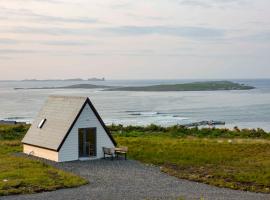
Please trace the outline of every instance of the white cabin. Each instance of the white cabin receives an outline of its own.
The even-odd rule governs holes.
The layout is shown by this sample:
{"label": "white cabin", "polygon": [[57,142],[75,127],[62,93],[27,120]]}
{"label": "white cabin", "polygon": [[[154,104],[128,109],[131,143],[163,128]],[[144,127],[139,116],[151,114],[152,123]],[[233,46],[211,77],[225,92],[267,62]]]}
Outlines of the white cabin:
{"label": "white cabin", "polygon": [[50,96],[36,118],[28,131],[22,141],[23,145],[23,152],[35,156],[58,162],[62,162],[78,160],[98,159],[103,157],[103,152],[102,147],[114,148],[117,145],[115,141],[88,97],[53,96]]}

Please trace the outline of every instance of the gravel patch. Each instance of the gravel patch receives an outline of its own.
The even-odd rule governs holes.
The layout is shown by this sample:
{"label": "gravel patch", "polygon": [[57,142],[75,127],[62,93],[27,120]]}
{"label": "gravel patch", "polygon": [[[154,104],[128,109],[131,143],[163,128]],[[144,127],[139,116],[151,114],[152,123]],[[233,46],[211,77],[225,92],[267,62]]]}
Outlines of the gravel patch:
{"label": "gravel patch", "polygon": [[143,199],[147,200],[166,199],[200,199],[202,196],[204,200],[270,200],[270,195],[268,194],[254,193],[220,188],[204,184],[176,178],[161,172],[159,168],[157,167],[145,165],[133,160],[113,160],[115,161],[100,159],[102,160],[86,161],[79,161],[63,163],[57,163],[46,161],[49,164],[61,169],[72,172],[86,178],[90,181],[90,184],[76,188],[59,190],[51,192],[46,192],[37,194],[0,197],[1,200],[69,200],[134,200]]}

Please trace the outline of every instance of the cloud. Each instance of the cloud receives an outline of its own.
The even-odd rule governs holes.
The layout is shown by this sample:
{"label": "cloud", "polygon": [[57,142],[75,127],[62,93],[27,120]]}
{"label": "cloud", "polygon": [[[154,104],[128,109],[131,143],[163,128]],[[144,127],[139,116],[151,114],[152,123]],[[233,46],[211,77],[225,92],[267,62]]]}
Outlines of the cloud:
{"label": "cloud", "polygon": [[109,6],[110,8],[115,9],[120,9],[124,8],[124,9],[132,7],[133,4],[130,2],[116,2],[118,3],[114,3]]}
{"label": "cloud", "polygon": [[38,53],[40,51],[29,50],[25,50],[11,49],[0,49],[0,54],[27,54],[32,53],[30,54],[34,53]]}
{"label": "cloud", "polygon": [[178,26],[174,27],[170,26],[122,26],[99,28],[90,28],[86,29],[78,28],[69,28],[47,27],[32,27],[18,26],[20,27],[6,28],[0,28],[0,32],[11,33],[25,34],[46,35],[60,36],[69,35],[90,35],[98,37],[104,37],[111,36],[116,37],[127,36],[131,36],[131,37],[135,36],[154,35],[154,34],[161,35],[179,37],[194,39],[224,39],[226,32],[224,29],[202,27],[182,26]]}
{"label": "cloud", "polygon": [[[42,40],[44,41],[36,40],[18,40],[6,38],[0,38],[0,45],[8,45],[25,44],[37,44],[53,46],[81,46],[94,45],[98,43],[96,41],[82,40],[73,40],[75,39],[67,40]],[[16,53],[16,51],[12,52],[15,53]],[[9,51],[8,49],[7,53]],[[4,50],[3,52],[5,52]]]}
{"label": "cloud", "polygon": [[191,6],[197,6],[201,7],[208,8],[216,6],[221,6],[225,5],[238,4],[245,2],[247,0],[177,0],[178,3],[182,5]]}
{"label": "cloud", "polygon": [[9,20],[13,19],[17,21],[18,19],[23,20],[25,20],[30,21],[28,20],[40,22],[55,23],[74,23],[91,24],[100,22],[96,18],[82,17],[73,18],[69,17],[53,16],[50,15],[38,14],[27,9],[12,9],[4,7],[0,7],[0,19],[4,19],[5,20],[9,19]]}
{"label": "cloud", "polygon": [[264,32],[259,32],[257,33],[244,36],[240,37],[236,37],[232,38],[233,40],[238,41],[257,42],[260,43],[265,43],[270,42],[270,31],[262,31]]}
{"label": "cloud", "polygon": [[[24,3],[31,2],[41,3],[45,3],[58,4],[67,3],[67,2],[56,0],[24,0]],[[11,2],[20,2],[21,4],[21,0],[8,0]]]}
{"label": "cloud", "polygon": [[47,41],[39,42],[39,44],[41,44],[53,46],[86,46],[92,44],[94,44],[94,42],[84,41],[72,41],[68,40],[70,41]]}
{"label": "cloud", "polygon": [[265,42],[266,41],[270,42],[270,31],[266,32],[263,32],[248,36],[248,39],[252,40],[257,41]]}
{"label": "cloud", "polygon": [[210,28],[202,27],[196,27],[180,26],[176,27],[166,26],[120,26],[118,27],[104,28],[103,31],[106,32],[121,36],[122,35],[132,36],[137,35],[143,35],[156,34],[163,35],[176,36],[190,38],[196,39],[205,38],[221,38],[225,36],[225,30],[221,29]]}
{"label": "cloud", "polygon": [[66,28],[50,27],[35,27],[17,26],[19,27],[15,27],[8,29],[0,29],[1,32],[12,33],[26,34],[45,35],[63,36],[64,35],[87,35],[91,33],[91,30],[87,29]]}
{"label": "cloud", "polygon": [[15,44],[19,43],[19,41],[12,39],[4,38],[0,38],[0,44],[4,44],[8,45],[11,44]]}
{"label": "cloud", "polygon": [[0,60],[8,60],[12,58],[8,56],[4,56],[0,55]]}
{"label": "cloud", "polygon": [[33,13],[33,14],[28,15],[33,18],[32,19],[36,20],[40,22],[41,21],[51,22],[64,23],[78,23],[91,24],[96,23],[99,21],[95,18],[82,17],[78,18],[70,18],[55,16],[44,15],[36,14]]}
{"label": "cloud", "polygon": [[185,0],[178,2],[182,5],[193,6],[208,7],[212,7],[210,6],[212,5],[204,1],[192,0]]}

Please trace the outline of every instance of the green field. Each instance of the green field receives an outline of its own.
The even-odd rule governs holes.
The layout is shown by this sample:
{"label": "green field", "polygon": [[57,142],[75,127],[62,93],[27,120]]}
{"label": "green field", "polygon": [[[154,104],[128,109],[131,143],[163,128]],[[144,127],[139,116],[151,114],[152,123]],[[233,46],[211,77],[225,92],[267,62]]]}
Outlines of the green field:
{"label": "green field", "polygon": [[[192,180],[222,187],[259,192],[270,193],[270,134],[260,129],[256,129],[249,130],[247,129],[239,130],[236,126],[234,130],[222,129],[210,129],[186,128],[181,126],[163,127],[152,125],[146,127],[134,126],[124,127],[120,125],[113,125],[108,127],[112,132],[119,145],[128,146],[129,150],[128,156],[133,159],[149,164],[160,166],[162,171],[176,177]],[[86,184],[86,180],[77,176],[54,168],[44,163],[13,155],[14,153],[22,151],[20,141],[30,126],[4,126],[3,124],[0,128],[0,195],[5,195],[25,193],[31,193],[54,190],[62,188],[74,187]]]}
{"label": "green field", "polygon": [[[269,138],[269,133],[262,132],[262,130],[247,130],[241,131],[237,129],[232,131],[227,130],[224,135],[224,130],[216,129],[200,130],[194,129],[193,136],[191,131],[186,131],[190,134],[177,132],[177,128],[163,128],[154,126],[145,128],[133,127],[125,128],[119,131],[118,128],[114,127],[115,136],[119,145],[129,146],[129,157],[140,161],[146,163],[160,166],[162,171],[169,174],[177,177],[222,187],[258,192],[270,193],[270,139],[255,139],[258,138]],[[187,129],[179,127],[179,131]]]}
{"label": "green field", "polygon": [[14,153],[22,151],[22,147],[19,139],[21,139],[25,133],[29,126],[7,126],[1,125],[0,128],[0,195],[22,194],[56,190],[56,189],[65,188],[76,187],[84,184],[88,184],[86,180],[73,174],[65,172],[61,170],[56,169],[44,163],[13,155]]}

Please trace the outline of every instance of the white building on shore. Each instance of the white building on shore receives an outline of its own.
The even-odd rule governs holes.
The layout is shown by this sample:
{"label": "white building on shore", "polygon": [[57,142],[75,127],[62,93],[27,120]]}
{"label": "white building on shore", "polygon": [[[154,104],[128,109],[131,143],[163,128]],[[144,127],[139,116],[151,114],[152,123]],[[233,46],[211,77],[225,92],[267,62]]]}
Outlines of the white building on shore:
{"label": "white building on shore", "polygon": [[91,159],[98,159],[103,157],[103,152],[102,147],[112,148],[116,146],[116,143],[103,121],[88,97],[58,96],[50,96],[34,121],[32,125],[22,141],[23,145],[23,152],[35,156],[58,162]]}

